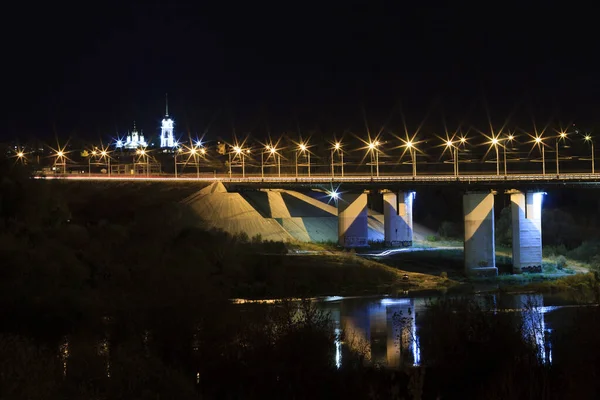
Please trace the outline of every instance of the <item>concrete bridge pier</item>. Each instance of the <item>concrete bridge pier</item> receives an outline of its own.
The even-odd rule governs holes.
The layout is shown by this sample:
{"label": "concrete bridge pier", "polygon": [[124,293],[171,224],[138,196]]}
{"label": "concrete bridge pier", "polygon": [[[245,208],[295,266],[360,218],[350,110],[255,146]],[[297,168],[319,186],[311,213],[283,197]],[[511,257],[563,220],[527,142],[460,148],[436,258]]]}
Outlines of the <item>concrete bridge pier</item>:
{"label": "concrete bridge pier", "polygon": [[382,190],[383,198],[384,228],[384,240],[387,246],[412,246],[413,240],[413,226],[412,209],[414,196],[414,192],[405,192],[401,191],[397,194],[388,190]]}
{"label": "concrete bridge pier", "polygon": [[345,193],[341,194],[337,201],[338,213],[338,245],[346,247],[363,247],[368,246],[368,217],[367,200],[368,192],[360,193]]}
{"label": "concrete bridge pier", "polygon": [[467,192],[463,197],[463,207],[465,228],[464,247],[464,253],[465,271],[467,275],[484,276],[497,276],[497,269],[495,263],[494,211],[494,198],[495,192]]}
{"label": "concrete bridge pier", "polygon": [[542,268],[542,240],[541,221],[543,192],[524,192],[516,191],[509,191],[511,200],[512,222],[512,249],[513,273],[532,272],[541,272]]}

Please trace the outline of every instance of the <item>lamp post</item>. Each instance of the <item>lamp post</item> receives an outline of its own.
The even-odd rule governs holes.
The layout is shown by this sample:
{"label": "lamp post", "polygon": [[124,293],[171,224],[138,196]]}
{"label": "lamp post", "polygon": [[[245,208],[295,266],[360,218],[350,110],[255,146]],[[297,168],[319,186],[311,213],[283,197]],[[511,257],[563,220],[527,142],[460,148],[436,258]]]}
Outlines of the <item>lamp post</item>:
{"label": "lamp post", "polygon": [[542,164],[542,174],[544,175],[546,174],[545,169],[545,152],[543,140],[541,137],[537,136],[536,138],[535,136],[535,142],[540,148],[541,146]]}
{"label": "lamp post", "polygon": [[[235,156],[240,157],[242,164],[242,178],[245,178],[245,153],[250,153],[250,149],[246,149],[246,151],[239,146],[235,145],[233,149],[235,154]],[[231,167],[231,152],[229,156],[230,158],[230,171],[229,169],[230,179],[232,174]]]}
{"label": "lamp post", "polygon": [[298,161],[299,153],[301,153],[305,155],[307,159],[308,167],[308,177],[312,176],[311,175],[311,166],[310,155],[310,151],[308,151],[308,147],[304,143],[300,143],[298,146],[298,150],[296,152],[296,177],[298,177]]}
{"label": "lamp post", "polygon": [[371,178],[373,175],[373,158],[375,158],[376,174],[377,177],[379,177],[379,164],[378,157],[379,151],[378,147],[380,143],[378,142],[380,141],[369,142],[368,147],[371,158]]}
{"label": "lamp post", "polygon": [[183,151],[184,150],[180,147],[175,151],[174,156],[174,160],[175,174],[175,178],[178,178],[177,163],[177,158],[178,154],[182,153]]}
{"label": "lamp post", "polygon": [[[507,176],[507,160],[506,147],[507,149],[506,143],[503,147],[504,169],[504,175]],[[511,144],[514,139],[514,136],[509,134],[507,137],[507,141]]]}
{"label": "lamp post", "polygon": [[197,180],[199,177],[199,161],[197,158],[198,154],[198,150],[196,147],[192,147],[191,149],[190,147],[190,154],[193,158],[196,165],[197,175]]}
{"label": "lamp post", "polygon": [[341,149],[341,144],[340,142],[336,142],[332,148],[331,151],[331,169],[332,179],[334,176],[334,153],[338,153],[340,157],[341,175],[343,178],[344,174],[343,156],[343,152]]}
{"label": "lamp post", "polygon": [[90,152],[92,153],[91,154],[88,158],[88,175],[91,175],[91,164],[92,158],[96,157],[98,151],[94,150]]}
{"label": "lamp post", "polygon": [[107,166],[107,170],[108,176],[111,176],[111,171],[110,156],[109,158],[108,153],[106,150],[102,150],[100,153],[100,154],[101,159],[106,159]]}
{"label": "lamp post", "polygon": [[447,149],[451,152],[451,155],[453,159],[454,175],[458,177],[457,158],[457,148],[452,141],[453,140],[448,139],[445,144],[446,144]]}
{"label": "lamp post", "polygon": [[416,177],[417,172],[416,159],[416,151],[415,144],[411,141],[413,140],[410,140],[406,141],[404,146],[409,150],[411,158],[412,166],[412,177]]}
{"label": "lamp post", "polygon": [[273,157],[275,162],[277,162],[278,176],[279,177],[281,177],[280,162],[280,156],[278,152],[277,153],[277,148],[271,145],[266,145],[265,150],[267,151],[261,152],[261,175],[264,179],[264,154],[267,153],[267,162],[271,156],[272,157]]}
{"label": "lamp post", "polygon": [[496,154],[496,173],[497,171],[496,175],[499,176],[500,174],[500,166],[499,161],[500,163],[499,156],[499,150],[498,148],[499,142],[498,138],[495,137],[491,139],[491,145],[494,146]]}
{"label": "lamp post", "polygon": [[[456,175],[458,178],[459,174],[459,146],[457,146],[455,156],[456,154]],[[467,142],[467,138],[465,136],[461,136],[459,139],[459,145],[465,146]]]}
{"label": "lamp post", "polygon": [[565,140],[567,136],[567,133],[565,132],[560,132],[558,138],[557,136],[555,145],[556,149],[556,152],[555,150],[556,156],[556,174],[558,175],[560,174],[559,161],[559,144],[560,140]]}
{"label": "lamp post", "polygon": [[56,153],[56,156],[55,165],[62,165],[63,167],[63,173],[66,174],[66,165],[65,154],[62,150],[58,150]]}
{"label": "lamp post", "polygon": [[590,143],[591,145],[591,169],[593,175],[595,173],[595,169],[594,150],[594,143],[592,138],[591,135],[587,134],[589,135],[585,135],[584,138],[585,141]]}

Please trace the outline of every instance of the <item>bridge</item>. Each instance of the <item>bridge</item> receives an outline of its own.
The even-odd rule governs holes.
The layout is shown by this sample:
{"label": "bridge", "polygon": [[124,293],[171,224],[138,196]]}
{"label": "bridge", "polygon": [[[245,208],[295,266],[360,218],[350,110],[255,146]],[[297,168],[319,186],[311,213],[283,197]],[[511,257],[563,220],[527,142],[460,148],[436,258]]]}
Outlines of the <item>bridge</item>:
{"label": "bridge", "polygon": [[384,175],[376,176],[356,174],[341,176],[324,175],[300,176],[259,175],[231,176],[227,174],[198,175],[194,176],[150,175],[112,175],[73,174],[67,175],[37,176],[38,179],[63,179],[69,181],[198,182],[213,184],[221,183],[231,191],[278,189],[302,190],[311,189],[321,192],[324,200],[334,203],[337,207],[338,245],[348,248],[368,246],[368,195],[381,195],[383,202],[384,241],[390,246],[411,246],[413,242],[413,229],[412,208],[419,188],[431,186],[454,186],[464,190],[463,199],[464,231],[464,254],[465,270],[468,275],[485,276],[496,275],[494,224],[494,196],[500,191],[510,195],[512,214],[513,246],[513,273],[542,271],[542,236],[541,217],[544,189],[551,186],[572,187],[600,187],[600,174],[589,173],[539,174],[522,174],[514,173],[505,175],[476,174],[462,175]]}

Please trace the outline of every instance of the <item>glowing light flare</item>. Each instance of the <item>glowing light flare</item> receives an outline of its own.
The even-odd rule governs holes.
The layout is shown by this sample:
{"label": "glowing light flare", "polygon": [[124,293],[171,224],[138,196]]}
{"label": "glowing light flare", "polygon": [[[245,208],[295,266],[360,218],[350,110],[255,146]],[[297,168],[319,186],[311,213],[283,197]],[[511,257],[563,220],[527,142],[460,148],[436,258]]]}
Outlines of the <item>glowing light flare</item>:
{"label": "glowing light flare", "polygon": [[18,153],[16,154],[18,158],[22,158],[24,157],[24,153],[22,151],[18,151],[20,152],[16,152]]}
{"label": "glowing light flare", "polygon": [[334,145],[334,149],[337,150],[339,150],[341,148],[341,144],[340,142],[336,142]]}
{"label": "glowing light flare", "polygon": [[299,145],[299,149],[304,152],[305,150],[306,152],[307,148],[305,144],[304,143],[300,143]]}
{"label": "glowing light flare", "polygon": [[494,146],[496,146],[500,143],[499,142],[498,138],[494,138],[496,137],[492,138],[490,143]]}
{"label": "glowing light flare", "polygon": [[508,135],[507,139],[510,141],[514,140],[514,136],[512,135]]}
{"label": "glowing light flare", "polygon": [[593,138],[589,135],[585,135],[584,138],[585,141],[591,141],[592,139]]}

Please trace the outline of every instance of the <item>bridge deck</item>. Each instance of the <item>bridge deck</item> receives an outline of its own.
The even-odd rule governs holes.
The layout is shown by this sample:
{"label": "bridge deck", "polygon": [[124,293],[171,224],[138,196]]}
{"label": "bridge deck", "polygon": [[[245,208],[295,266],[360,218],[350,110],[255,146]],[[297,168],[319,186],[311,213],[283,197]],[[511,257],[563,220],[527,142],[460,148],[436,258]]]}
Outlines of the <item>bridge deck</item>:
{"label": "bridge deck", "polygon": [[475,174],[458,176],[448,175],[419,175],[415,176],[399,175],[372,176],[360,175],[335,176],[327,175],[302,176],[294,177],[262,176],[231,177],[224,175],[211,176],[203,175],[199,177],[193,176],[184,176],[176,178],[171,175],[154,175],[150,176],[134,175],[63,175],[37,176],[36,179],[52,179],[106,181],[145,181],[168,182],[204,182],[208,183],[217,181],[240,188],[279,187],[312,187],[339,186],[337,185],[362,187],[409,186],[422,186],[443,185],[503,187],[510,186],[541,186],[552,185],[575,186],[600,186],[600,174],[582,173],[569,173],[567,174],[519,174],[499,175]]}

